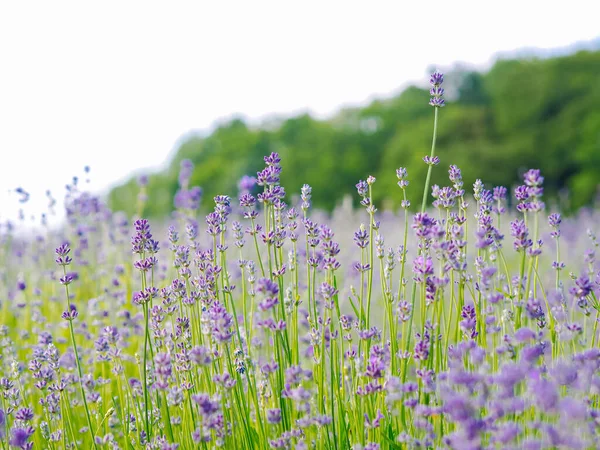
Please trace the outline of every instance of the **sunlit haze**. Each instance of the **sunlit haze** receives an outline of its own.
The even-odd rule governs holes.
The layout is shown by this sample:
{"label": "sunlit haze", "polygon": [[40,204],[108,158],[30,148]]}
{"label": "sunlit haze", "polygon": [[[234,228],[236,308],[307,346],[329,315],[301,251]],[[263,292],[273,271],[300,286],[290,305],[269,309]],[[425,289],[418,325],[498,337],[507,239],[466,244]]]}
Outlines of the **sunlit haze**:
{"label": "sunlit haze", "polygon": [[19,204],[13,190],[20,186],[31,193],[31,202],[25,206],[28,215],[41,212],[46,203],[44,192],[50,188],[56,197],[62,197],[64,186],[75,174],[83,178],[83,166],[90,165],[91,187],[100,193],[142,169],[156,170],[170,158],[181,136],[193,130],[205,131],[235,113],[255,122],[273,114],[287,116],[306,110],[321,117],[333,114],[344,105],[364,104],[375,97],[391,95],[410,82],[423,83],[428,67],[446,68],[459,61],[484,68],[497,54],[525,47],[554,48],[597,37],[599,16],[590,10],[591,1],[571,1],[568,8],[542,1],[518,1],[492,2],[466,1],[440,2],[259,1],[247,2],[97,2],[4,2],[0,7],[0,218],[15,217]]}

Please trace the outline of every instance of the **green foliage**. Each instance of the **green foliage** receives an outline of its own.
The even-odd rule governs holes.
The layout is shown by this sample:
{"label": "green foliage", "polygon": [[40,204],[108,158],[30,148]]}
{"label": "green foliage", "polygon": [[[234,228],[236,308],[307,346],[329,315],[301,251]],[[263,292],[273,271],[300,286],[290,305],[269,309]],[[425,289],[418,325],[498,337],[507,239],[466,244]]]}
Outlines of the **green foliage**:
{"label": "green foliage", "polygon": [[[600,52],[580,52],[571,56],[547,59],[501,60],[486,74],[458,70],[445,75],[449,83],[447,107],[440,111],[438,154],[442,163],[433,170],[432,183],[447,184],[446,168],[456,163],[462,170],[467,186],[480,177],[486,184],[512,186],[518,182],[521,172],[531,167],[540,168],[546,180],[546,193],[551,197],[568,190],[568,201],[562,206],[574,209],[590,203],[597,193],[600,163],[600,84],[594,83],[600,70]],[[183,142],[167,170],[150,177],[148,193],[153,202],[144,206],[144,216],[161,216],[172,210],[172,198],[177,189],[177,176],[181,159],[191,159],[196,166],[191,183],[204,189],[204,205],[209,206],[216,194],[236,195],[238,181],[244,174],[253,175],[261,168],[262,156],[274,151],[280,152],[283,164],[282,182],[289,194],[298,193],[305,182],[313,186],[313,203],[318,208],[331,209],[347,194],[354,195],[354,184],[371,173],[383,182],[374,193],[379,204],[394,207],[401,201],[399,191],[394,189],[395,167],[406,166],[411,182],[408,192],[413,205],[419,204],[426,167],[421,158],[429,152],[434,111],[428,105],[429,91],[411,86],[395,97],[376,101],[362,108],[345,109],[329,120],[317,120],[306,114],[288,119],[269,129],[251,129],[239,118],[219,127],[207,137],[194,136]],[[133,179],[110,192],[109,202],[114,209],[135,213],[139,188]]]}

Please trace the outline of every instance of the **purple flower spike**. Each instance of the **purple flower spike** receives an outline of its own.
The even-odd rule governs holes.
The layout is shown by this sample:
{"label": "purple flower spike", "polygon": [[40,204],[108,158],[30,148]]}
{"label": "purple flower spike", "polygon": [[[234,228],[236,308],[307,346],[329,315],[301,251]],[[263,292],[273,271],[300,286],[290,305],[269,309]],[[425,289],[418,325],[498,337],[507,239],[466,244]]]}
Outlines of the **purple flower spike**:
{"label": "purple flower spike", "polygon": [[265,156],[264,159],[265,163],[269,166],[279,166],[281,161],[281,159],[278,153],[272,152],[269,156]]}
{"label": "purple flower spike", "polygon": [[17,411],[15,415],[15,419],[26,422],[33,420],[34,416],[34,415],[33,411],[29,408],[22,408]]}
{"label": "purple flower spike", "polygon": [[582,274],[575,282],[576,286],[575,286],[570,289],[570,293],[576,297],[582,299],[588,296],[592,292],[593,286],[592,282],[586,274]]}
{"label": "purple flower spike", "polygon": [[554,213],[549,215],[548,220],[549,226],[553,228],[557,228],[561,223],[562,222],[561,215],[557,213]]}
{"label": "purple flower spike", "polygon": [[531,169],[525,173],[524,176],[524,181],[526,185],[530,187],[539,186],[543,184],[544,178],[545,177],[542,177],[539,169]]}
{"label": "purple flower spike", "polygon": [[518,220],[511,222],[511,234],[515,239],[514,244],[514,248],[518,253],[532,246],[533,244],[532,240],[528,238],[528,230],[525,224],[524,220]]}
{"label": "purple flower spike", "polygon": [[354,241],[359,248],[363,249],[367,247],[369,243],[369,238],[368,233],[364,226],[361,225],[361,226],[358,231],[357,230],[354,234]]}
{"label": "purple flower spike", "polygon": [[56,248],[55,252],[57,256],[56,260],[55,260],[57,264],[61,266],[65,266],[69,265],[72,261],[72,258],[68,255],[71,250],[68,243],[65,243]]}
{"label": "purple flower spike", "polygon": [[431,75],[430,80],[431,87],[430,92],[431,97],[429,104],[435,107],[443,107],[445,103],[443,98],[444,90],[441,86],[444,80],[443,74],[439,72],[436,72]]}

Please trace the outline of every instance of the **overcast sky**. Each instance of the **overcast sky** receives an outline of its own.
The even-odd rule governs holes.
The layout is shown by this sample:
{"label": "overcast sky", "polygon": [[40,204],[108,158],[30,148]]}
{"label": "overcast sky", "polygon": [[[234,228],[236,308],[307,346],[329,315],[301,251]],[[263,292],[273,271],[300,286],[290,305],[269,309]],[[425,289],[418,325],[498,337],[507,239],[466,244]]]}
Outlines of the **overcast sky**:
{"label": "overcast sky", "polygon": [[74,175],[81,175],[85,165],[91,166],[92,187],[101,191],[139,169],[163,165],[181,135],[191,130],[205,130],[221,118],[237,113],[255,119],[274,113],[288,116],[305,109],[325,117],[347,104],[361,104],[376,96],[388,95],[407,83],[425,81],[427,67],[446,67],[459,60],[480,66],[490,62],[494,53],[526,47],[552,48],[598,37],[598,6],[592,1],[549,2],[545,1],[392,1],[258,1],[135,2],[129,1],[67,2],[37,1],[0,2],[0,221],[16,213],[16,196],[9,191],[21,186],[32,193],[31,211],[39,211],[47,188],[62,196],[64,184]]}

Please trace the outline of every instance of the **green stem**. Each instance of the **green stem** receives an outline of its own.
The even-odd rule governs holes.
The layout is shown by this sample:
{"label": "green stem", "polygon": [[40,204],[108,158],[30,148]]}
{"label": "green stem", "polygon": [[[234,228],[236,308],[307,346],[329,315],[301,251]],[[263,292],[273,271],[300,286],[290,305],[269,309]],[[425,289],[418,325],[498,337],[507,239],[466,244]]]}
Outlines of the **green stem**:
{"label": "green stem", "polygon": [[[69,324],[69,327],[78,373],[80,389],[84,406],[86,413],[86,417],[88,425],[88,429],[92,440],[92,444],[95,450],[97,448],[95,438],[88,406],[83,385],[81,364],[80,362],[76,344],[74,330],[72,320],[68,320]],[[68,313],[70,311],[69,292],[68,286],[69,285],[65,284],[66,295],[67,311]],[[66,278],[66,266],[63,265],[63,273]]]}
{"label": "green stem", "polygon": [[145,425],[147,438],[149,441],[150,437],[149,415],[148,400],[147,373],[147,360],[148,328],[149,321],[147,304],[145,304],[143,308],[144,308],[144,316],[145,324],[144,343],[143,366],[142,368],[144,392],[144,399],[145,421]]}
{"label": "green stem", "polygon": [[[424,213],[426,207],[428,195],[429,186],[431,177],[432,168],[432,164],[429,164],[423,195],[421,210],[421,213]],[[437,134],[438,112],[439,108],[434,106],[434,126],[430,158],[433,158],[435,155],[435,151]]]}

